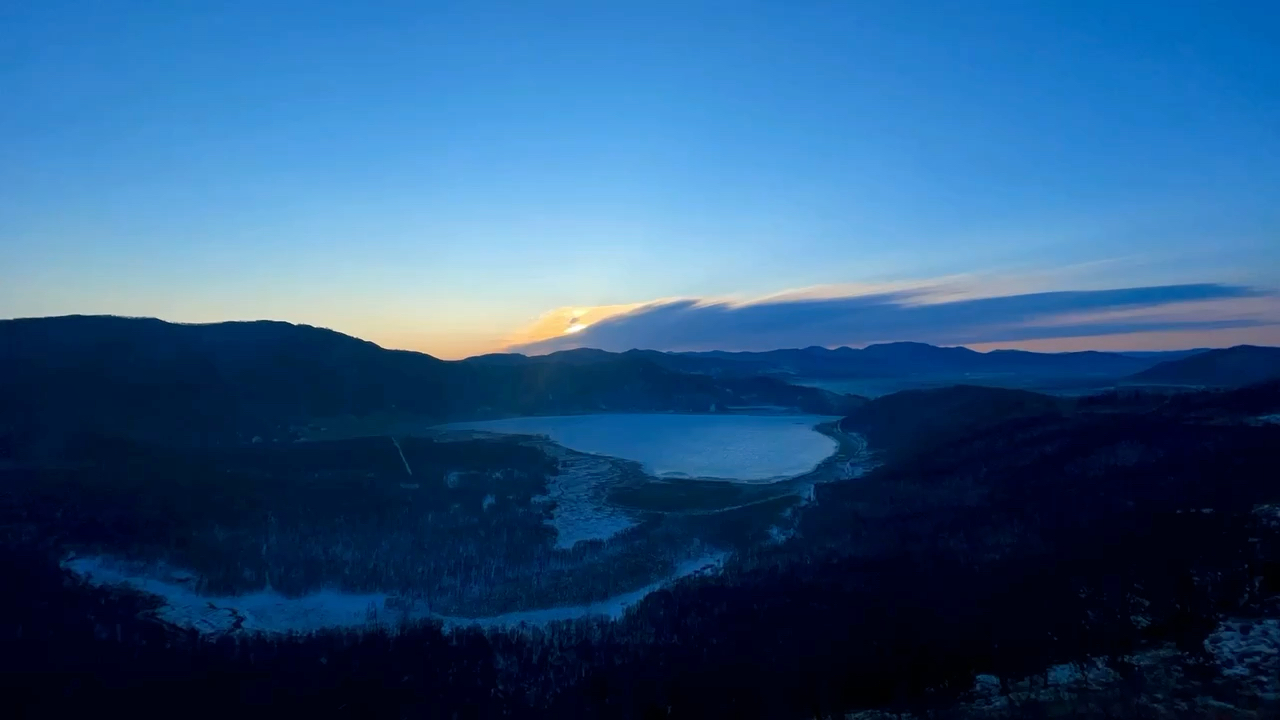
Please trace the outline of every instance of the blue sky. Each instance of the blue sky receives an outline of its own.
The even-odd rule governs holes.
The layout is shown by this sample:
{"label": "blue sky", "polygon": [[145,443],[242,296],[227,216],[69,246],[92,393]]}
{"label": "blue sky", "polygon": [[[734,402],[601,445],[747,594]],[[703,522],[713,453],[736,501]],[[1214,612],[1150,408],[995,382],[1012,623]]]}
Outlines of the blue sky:
{"label": "blue sky", "polygon": [[[267,317],[328,326],[382,343],[454,357],[561,333],[571,318],[673,297],[713,305],[820,287],[877,293],[885,286],[962,287],[967,296],[1210,284],[1249,289],[1248,303],[1228,292],[1216,310],[1194,303],[1195,323],[1252,321],[1184,337],[1131,336],[1129,345],[1272,338],[1280,315],[1267,294],[1280,287],[1280,9],[1267,2],[325,2],[193,2],[22,0],[0,14],[0,317],[107,312],[194,321]],[[1168,324],[1179,322],[1179,300],[1150,304]],[[757,341],[746,326],[720,342],[745,345]],[[853,331],[835,344],[875,341]],[[977,333],[966,343],[1002,342]]]}

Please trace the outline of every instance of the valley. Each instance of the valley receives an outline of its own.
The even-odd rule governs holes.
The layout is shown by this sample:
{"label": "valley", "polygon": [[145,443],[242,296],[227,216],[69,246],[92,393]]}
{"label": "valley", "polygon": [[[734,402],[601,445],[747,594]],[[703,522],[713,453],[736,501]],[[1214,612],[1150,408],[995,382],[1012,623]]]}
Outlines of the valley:
{"label": "valley", "polygon": [[[398,716],[405,707],[445,707],[449,717],[895,717],[985,717],[993,712],[1106,717],[1118,702],[1158,717],[1228,707],[1233,718],[1267,717],[1280,700],[1269,673],[1280,601],[1280,490],[1275,473],[1280,372],[1269,350],[1208,350],[1171,359],[1009,356],[926,346],[868,348],[852,355],[876,381],[920,383],[914,368],[953,358],[955,377],[972,377],[975,365],[1150,367],[1084,395],[962,383],[855,395],[788,384],[775,371],[798,356],[844,363],[853,351],[785,351],[760,357],[578,353],[540,359],[510,356],[446,363],[282,323],[185,328],[113,320],[96,329],[112,343],[89,342],[85,321],[0,327],[0,384],[0,560],[11,591],[0,594],[1,677],[38,667],[42,679],[9,695],[56,716],[76,699],[115,698],[198,696],[222,715],[269,697],[287,697],[290,710],[322,715],[353,702],[372,715]],[[100,685],[75,685],[87,667]],[[669,366],[702,363],[712,375]]]}
{"label": "valley", "polygon": [[[100,493],[86,527],[76,521],[65,540],[75,555],[64,566],[95,582],[125,583],[166,599],[160,617],[209,632],[301,632],[323,627],[357,627],[388,618],[493,624],[615,614],[653,589],[790,531],[796,519],[791,512],[821,483],[840,478],[865,458],[859,438],[842,435],[826,417],[781,415],[612,415],[531,418],[424,428],[421,435],[255,443],[175,458],[150,447],[83,438],[78,469],[60,472],[30,466],[12,487],[26,489],[31,506],[66,509],[73,494]],[[188,531],[149,538],[132,529],[163,524]],[[106,532],[97,521],[115,512],[130,525]],[[132,493],[148,495],[153,505],[129,509]]]}

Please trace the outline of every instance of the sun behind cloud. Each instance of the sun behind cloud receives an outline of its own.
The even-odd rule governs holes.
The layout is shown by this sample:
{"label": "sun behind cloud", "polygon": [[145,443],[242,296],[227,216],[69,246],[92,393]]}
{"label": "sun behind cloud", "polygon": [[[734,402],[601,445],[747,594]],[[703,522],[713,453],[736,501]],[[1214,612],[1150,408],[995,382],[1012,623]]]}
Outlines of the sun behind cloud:
{"label": "sun behind cloud", "polygon": [[593,306],[569,306],[557,308],[541,314],[531,323],[505,340],[504,346],[509,348],[560,336],[578,333],[602,320],[637,309],[648,303],[630,303],[624,304]]}

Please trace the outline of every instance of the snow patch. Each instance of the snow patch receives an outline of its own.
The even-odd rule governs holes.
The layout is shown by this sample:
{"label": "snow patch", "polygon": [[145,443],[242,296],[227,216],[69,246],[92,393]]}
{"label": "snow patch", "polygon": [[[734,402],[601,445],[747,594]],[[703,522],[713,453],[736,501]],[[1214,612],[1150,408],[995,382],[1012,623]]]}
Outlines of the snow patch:
{"label": "snow patch", "polygon": [[1239,619],[1224,621],[1206,639],[1204,644],[1207,651],[1211,653],[1220,667],[1223,675],[1241,682],[1249,687],[1261,697],[1272,699],[1280,698],[1280,619],[1267,619],[1251,620]]}
{"label": "snow patch", "polygon": [[1254,506],[1252,513],[1265,525],[1270,528],[1280,528],[1280,504],[1265,504]]}
{"label": "snow patch", "polygon": [[159,597],[163,604],[154,612],[159,619],[177,626],[194,629],[202,634],[217,635],[240,632],[275,634],[313,632],[328,628],[394,629],[403,621],[439,620],[447,627],[541,625],[553,622],[593,617],[616,619],[646,595],[680,578],[717,569],[728,555],[716,553],[680,563],[669,578],[595,603],[519,611],[493,616],[472,618],[434,614],[422,605],[383,593],[358,594],[327,590],[292,599],[271,590],[236,596],[201,596],[194,591],[192,574],[162,565],[145,566],[100,556],[72,557],[63,562],[63,567],[99,586],[125,586]]}
{"label": "snow patch", "polygon": [[351,594],[332,591],[323,591],[299,598],[288,598],[273,591],[264,591],[240,596],[208,597],[197,594],[189,582],[175,582],[175,575],[163,566],[148,574],[141,565],[117,562],[105,557],[76,557],[64,562],[63,566],[96,585],[125,585],[159,597],[165,602],[156,612],[157,617],[174,625],[193,628],[204,634],[223,634],[236,631],[277,633],[292,632],[306,633],[329,627],[376,626],[387,598],[386,594]]}
{"label": "snow patch", "polygon": [[1048,667],[1042,677],[1029,678],[1008,684],[1009,695],[1004,694],[998,677],[988,674],[976,675],[971,691],[973,708],[983,711],[1008,710],[1011,705],[1018,706],[1029,700],[1049,702],[1065,699],[1082,690],[1097,690],[1117,681],[1120,677],[1099,658],[1077,664],[1061,664]]}

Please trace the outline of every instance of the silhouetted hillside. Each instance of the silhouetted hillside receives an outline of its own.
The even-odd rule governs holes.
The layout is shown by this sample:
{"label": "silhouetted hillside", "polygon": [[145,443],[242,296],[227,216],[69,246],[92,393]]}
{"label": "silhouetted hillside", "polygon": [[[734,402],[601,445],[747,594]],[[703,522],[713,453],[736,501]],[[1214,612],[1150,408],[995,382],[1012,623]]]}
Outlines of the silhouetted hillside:
{"label": "silhouetted hillside", "polygon": [[596,349],[582,348],[560,351],[542,356],[528,356],[516,353],[492,353],[468,358],[463,362],[482,365],[514,365],[555,363],[576,364],[590,364],[617,359],[621,354]]}
{"label": "silhouetted hillside", "polygon": [[1059,414],[1063,408],[1063,400],[1046,395],[1022,390],[962,385],[947,388],[903,391],[871,400],[845,418],[842,424],[845,429],[864,433],[872,447],[892,454],[909,451],[917,455],[925,454],[928,448],[945,444],[963,436],[980,432],[1011,419]]}
{"label": "silhouetted hillside", "polygon": [[848,401],[828,392],[759,378],[729,382],[664,369],[641,357],[575,351],[581,362],[532,362],[507,356],[497,362],[446,362],[422,353],[390,350],[331,330],[271,321],[186,325],[149,319],[91,316],[0,321],[0,390],[5,398],[0,422],[51,428],[104,429],[134,435],[210,440],[233,433],[252,436],[315,418],[383,412],[409,413],[438,421],[511,415],[601,411],[705,411],[743,405],[781,405],[811,412],[842,413],[849,409]]}
{"label": "silhouetted hillside", "polygon": [[1280,378],[1239,388],[1211,391],[1170,393],[1159,409],[1165,414],[1224,422],[1257,422],[1280,413]]}
{"label": "silhouetted hillside", "polygon": [[1128,382],[1138,384],[1158,384],[1221,387],[1240,387],[1273,379],[1280,378],[1280,348],[1240,345],[1231,348],[1212,350],[1189,357],[1165,362],[1127,378]]}
{"label": "silhouetted hillside", "polygon": [[446,363],[426,355],[382,350],[377,345],[324,329],[278,322],[258,322],[182,325],[151,319],[72,316],[68,317],[14,320],[0,323],[0,380],[10,401],[4,411],[48,427],[81,426],[108,428],[132,434],[205,437],[235,430],[255,434],[272,425],[308,417],[367,412],[397,405],[407,410],[448,411],[452,392]]}

